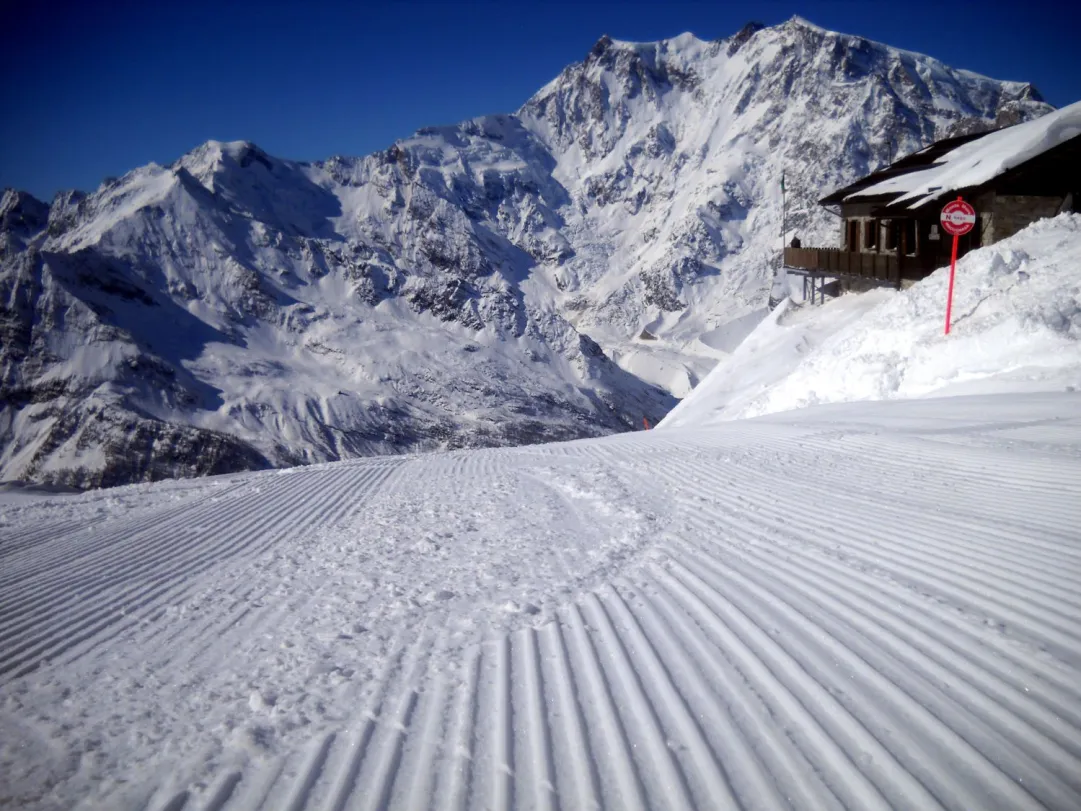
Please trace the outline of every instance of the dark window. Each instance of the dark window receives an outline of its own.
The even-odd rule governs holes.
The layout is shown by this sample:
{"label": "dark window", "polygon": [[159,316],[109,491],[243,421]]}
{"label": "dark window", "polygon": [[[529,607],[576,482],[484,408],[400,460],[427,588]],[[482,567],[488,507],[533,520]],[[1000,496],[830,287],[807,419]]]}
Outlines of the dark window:
{"label": "dark window", "polygon": [[885,239],[884,249],[887,251],[895,251],[897,247],[898,226],[896,221],[892,220],[886,220]]}
{"label": "dark window", "polygon": [[855,220],[850,220],[847,224],[847,230],[846,249],[850,251],[859,251],[859,222]]}
{"label": "dark window", "polygon": [[903,234],[902,251],[907,255],[915,256],[917,253],[917,221],[914,219],[907,219],[903,221]]}
{"label": "dark window", "polygon": [[877,250],[878,242],[879,221],[875,220],[869,220],[864,223],[864,237],[863,244],[865,249],[870,250]]}

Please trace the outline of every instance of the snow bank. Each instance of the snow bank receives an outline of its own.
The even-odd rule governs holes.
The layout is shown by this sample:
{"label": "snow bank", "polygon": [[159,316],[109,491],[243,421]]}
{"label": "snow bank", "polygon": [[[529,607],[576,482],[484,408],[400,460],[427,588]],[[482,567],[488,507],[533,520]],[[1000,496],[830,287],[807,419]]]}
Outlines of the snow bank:
{"label": "snow bank", "polygon": [[904,292],[882,291],[844,296],[818,308],[797,308],[787,302],[763,322],[727,361],[722,362],[658,427],[698,425],[789,410],[822,403],[981,393],[1070,390],[1081,388],[1081,215],[1066,214],[1036,223],[1008,240],[970,254],[958,262],[951,336],[943,334],[948,267]]}

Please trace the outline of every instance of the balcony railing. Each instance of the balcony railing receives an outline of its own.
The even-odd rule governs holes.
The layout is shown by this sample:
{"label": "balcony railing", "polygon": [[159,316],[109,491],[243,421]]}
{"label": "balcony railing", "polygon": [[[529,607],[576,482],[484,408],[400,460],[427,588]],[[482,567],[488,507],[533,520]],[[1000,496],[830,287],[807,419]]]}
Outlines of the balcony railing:
{"label": "balcony railing", "polygon": [[784,263],[786,267],[814,271],[841,276],[857,277],[899,285],[902,279],[921,279],[934,270],[934,266],[922,257],[900,255],[896,253],[881,253],[859,252],[828,248],[790,248],[784,248]]}

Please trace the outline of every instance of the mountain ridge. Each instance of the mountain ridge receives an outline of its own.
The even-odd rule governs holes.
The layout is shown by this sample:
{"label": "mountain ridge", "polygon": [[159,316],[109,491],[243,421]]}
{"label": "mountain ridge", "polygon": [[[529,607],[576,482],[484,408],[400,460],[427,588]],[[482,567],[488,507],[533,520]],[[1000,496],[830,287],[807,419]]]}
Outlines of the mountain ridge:
{"label": "mountain ridge", "polygon": [[[561,439],[632,429],[645,417],[655,422],[713,366],[766,304],[780,232],[778,175],[785,170],[791,190],[789,225],[807,239],[831,239],[833,222],[813,204],[822,189],[852,179],[901,149],[914,149],[958,126],[991,126],[1003,110],[1028,118],[1049,110],[1029,84],[997,82],[906,52],[791,21],[708,42],[688,34],[655,43],[624,44],[603,36],[583,61],[569,66],[512,114],[487,116],[421,131],[369,156],[304,162],[274,158],[251,142],[206,142],[167,166],[148,164],[87,193],[61,192],[48,207],[24,193],[5,192],[0,207],[0,331],[0,477],[89,486],[255,466],[296,464],[378,453]],[[205,445],[216,462],[208,469],[193,448]]]}

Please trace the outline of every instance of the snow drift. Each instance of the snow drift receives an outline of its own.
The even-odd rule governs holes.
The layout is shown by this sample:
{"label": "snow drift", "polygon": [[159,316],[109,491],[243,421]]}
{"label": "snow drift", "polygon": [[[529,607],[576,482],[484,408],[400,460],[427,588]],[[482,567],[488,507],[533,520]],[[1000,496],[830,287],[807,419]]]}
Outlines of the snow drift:
{"label": "snow drift", "polygon": [[695,425],[772,413],[822,403],[980,393],[1081,389],[1081,215],[1067,214],[1038,222],[1001,243],[972,252],[958,261],[951,335],[944,336],[944,315],[949,269],[945,267],[904,292],[880,291],[842,296],[819,308],[799,307],[788,302],[769,315],[728,360],[721,363],[658,427]]}

